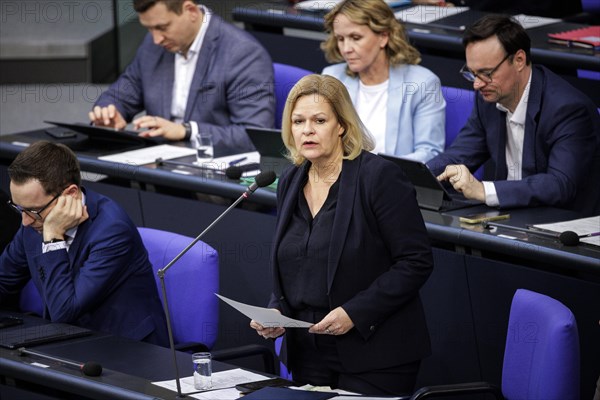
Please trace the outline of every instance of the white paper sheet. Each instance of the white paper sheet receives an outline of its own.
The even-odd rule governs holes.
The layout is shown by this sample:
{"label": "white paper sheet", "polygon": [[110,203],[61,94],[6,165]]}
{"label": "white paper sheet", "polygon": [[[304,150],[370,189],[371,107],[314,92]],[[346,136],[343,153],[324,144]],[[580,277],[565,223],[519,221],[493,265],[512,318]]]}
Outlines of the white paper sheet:
{"label": "white paper sheet", "polygon": [[395,12],[394,14],[397,19],[400,19],[404,22],[418,24],[426,24],[443,18],[461,13],[467,11],[469,7],[442,7],[430,5],[417,5]]}
{"label": "white paper sheet", "polygon": [[100,160],[108,161],[132,165],[141,165],[153,163],[158,157],[167,160],[196,154],[196,150],[192,148],[182,147],[165,144],[162,145],[152,146],[140,149],[99,157]]}
{"label": "white paper sheet", "polygon": [[523,26],[524,29],[530,29],[551,24],[561,22],[561,19],[550,18],[537,16],[533,16],[522,14],[512,16]]}
{"label": "white paper sheet", "polygon": [[[342,0],[306,0],[298,3],[294,6],[296,9],[304,11],[327,11],[332,9]],[[396,7],[408,4],[410,4],[411,0],[383,0],[391,7]]]}
{"label": "white paper sheet", "polygon": [[[594,217],[583,218],[574,220],[543,224],[538,224],[531,226],[534,228],[557,233],[561,233],[567,231],[573,231],[579,235],[596,234],[600,233],[600,216],[592,216]],[[600,235],[595,235],[595,236],[584,238],[580,238],[580,242],[591,244],[596,246],[600,246]]]}
{"label": "white paper sheet", "polygon": [[243,314],[259,323],[265,327],[305,328],[309,328],[315,324],[307,322],[293,319],[282,315],[271,309],[249,305],[229,299],[218,294],[214,294],[219,298]]}
{"label": "white paper sheet", "polygon": [[[238,368],[220,372],[214,372],[212,375],[212,381],[213,389],[202,393],[190,394],[188,397],[199,399],[216,400],[231,400],[240,398],[240,392],[235,389],[235,385],[250,382],[269,379],[269,377]],[[195,392],[193,376],[180,378],[181,390],[183,394]],[[166,381],[153,382],[152,384],[177,392],[175,379]],[[193,367],[190,364],[190,369]]]}

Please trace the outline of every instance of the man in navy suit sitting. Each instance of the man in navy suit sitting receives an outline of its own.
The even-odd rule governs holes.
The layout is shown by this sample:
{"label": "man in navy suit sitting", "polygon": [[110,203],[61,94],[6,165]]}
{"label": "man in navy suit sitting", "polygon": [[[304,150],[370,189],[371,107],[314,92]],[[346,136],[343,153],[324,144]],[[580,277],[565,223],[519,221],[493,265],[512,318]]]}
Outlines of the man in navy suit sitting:
{"label": "man in navy suit sitting", "polygon": [[[461,72],[479,93],[469,119],[449,149],[427,163],[441,181],[449,181],[456,190],[463,193],[467,198],[480,200],[490,206],[508,208],[544,205],[574,210],[586,215],[600,214],[600,118],[593,102],[562,79],[544,67],[532,64],[530,57],[530,39],[521,25],[508,16],[490,15],[484,17],[468,28],[463,37],[466,54],[466,63]],[[486,167],[486,173],[491,179],[480,182],[470,173],[491,159],[491,171]]]}
{"label": "man in navy suit sitting", "polygon": [[167,346],[166,322],[148,256],[137,229],[122,208],[109,198],[81,187],[79,163],[74,153],[64,145],[41,141],[35,143],[20,153],[9,167],[11,201],[10,206],[21,215],[22,225],[0,257],[0,306],[4,306],[11,296],[18,293],[31,278],[38,291],[44,305],[44,316],[54,322],[69,323],[115,335]]}

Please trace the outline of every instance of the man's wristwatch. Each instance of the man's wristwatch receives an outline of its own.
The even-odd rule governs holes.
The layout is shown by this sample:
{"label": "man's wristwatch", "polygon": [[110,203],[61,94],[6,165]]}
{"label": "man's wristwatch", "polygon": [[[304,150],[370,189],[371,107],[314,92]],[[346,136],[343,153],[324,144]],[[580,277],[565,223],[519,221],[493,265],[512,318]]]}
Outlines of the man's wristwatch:
{"label": "man's wristwatch", "polygon": [[192,128],[190,123],[188,122],[187,122],[182,123],[182,124],[185,130],[185,135],[183,139],[184,140],[190,140],[192,133]]}
{"label": "man's wristwatch", "polygon": [[47,241],[43,241],[43,244],[47,245],[48,244],[56,243],[65,241],[65,239],[59,238],[53,238]]}

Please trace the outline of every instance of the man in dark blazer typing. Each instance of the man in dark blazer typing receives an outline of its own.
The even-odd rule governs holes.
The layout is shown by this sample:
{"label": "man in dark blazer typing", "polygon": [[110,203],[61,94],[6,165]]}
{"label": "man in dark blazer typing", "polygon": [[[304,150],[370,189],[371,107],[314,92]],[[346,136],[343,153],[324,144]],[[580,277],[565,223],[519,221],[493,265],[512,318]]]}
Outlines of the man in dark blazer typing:
{"label": "man in dark blazer typing", "polygon": [[134,59],[117,81],[99,98],[89,116],[93,124],[123,129],[139,112],[146,110],[146,115],[133,121],[135,129],[145,129],[143,136],[162,136],[170,140],[181,140],[193,138],[199,133],[211,133],[217,156],[255,150],[245,131],[245,126],[273,127],[274,123],[273,69],[271,59],[265,49],[250,35],[224,21],[207,8],[189,0],[135,0],[133,4],[141,24],[149,30]]}
{"label": "man in dark blazer typing", "polygon": [[[536,206],[550,206],[574,210],[586,215],[600,214],[600,141],[600,118],[593,102],[543,66],[532,66],[530,58],[530,39],[521,25],[506,16],[490,15],[483,18],[466,30],[463,40],[466,50],[466,63],[461,71],[464,77],[473,83],[474,89],[479,92],[471,115],[455,141],[446,152],[429,161],[428,165],[438,176],[439,180],[448,181],[468,198],[480,200],[490,206],[505,208]],[[492,171],[486,170],[491,179],[480,182],[470,173],[490,159]]]}

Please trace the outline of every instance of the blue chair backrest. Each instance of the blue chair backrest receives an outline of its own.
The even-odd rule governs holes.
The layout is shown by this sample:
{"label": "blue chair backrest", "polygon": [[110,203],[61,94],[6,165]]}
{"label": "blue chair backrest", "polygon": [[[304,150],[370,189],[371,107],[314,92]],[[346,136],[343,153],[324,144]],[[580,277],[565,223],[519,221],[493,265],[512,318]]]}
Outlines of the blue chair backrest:
{"label": "blue chair backrest", "polygon": [[[218,305],[218,299],[214,293],[219,293],[219,263],[218,252],[200,240],[180,259],[166,272],[164,278],[169,306],[172,327],[175,344],[194,342],[199,342],[211,349],[217,339],[219,318]],[[152,264],[161,301],[163,296],[157,271],[165,266],[187,246],[192,242],[193,238],[166,231],[147,228],[138,228]]]}
{"label": "blue chair backrest", "polygon": [[292,87],[303,77],[312,73],[312,72],[301,68],[289,65],[277,63],[273,63],[274,73],[274,86],[276,106],[275,119],[275,126],[277,129],[281,129],[282,114],[284,109],[288,94]]}
{"label": "blue chair backrest", "polygon": [[600,2],[597,0],[582,0],[581,2],[582,6],[582,10],[585,12],[592,13],[590,14],[600,13]]}
{"label": "blue chair backrest", "polygon": [[580,358],[578,332],[575,317],[569,309],[557,300],[538,293],[519,288],[514,295],[510,311],[508,331],[504,358],[502,382],[502,391],[507,400],[518,399],[575,400],[580,398],[579,393],[580,384],[579,379]]}
{"label": "blue chair backrest", "polygon": [[446,122],[445,126],[446,132],[446,139],[445,148],[449,147],[465,124],[473,109],[475,91],[445,86],[441,88],[446,104]]}
{"label": "blue chair backrest", "polygon": [[19,308],[21,312],[28,313],[32,313],[39,316],[43,316],[43,302],[39,293],[32,280],[30,280],[24,287],[21,291],[19,299]]}
{"label": "blue chair backrest", "polygon": [[[468,90],[459,88],[442,86],[442,91],[446,104],[445,143],[445,149],[448,149],[460,131],[466,123],[473,109],[475,92],[472,90]],[[477,179],[481,180],[483,176],[483,166],[473,173]]]}

